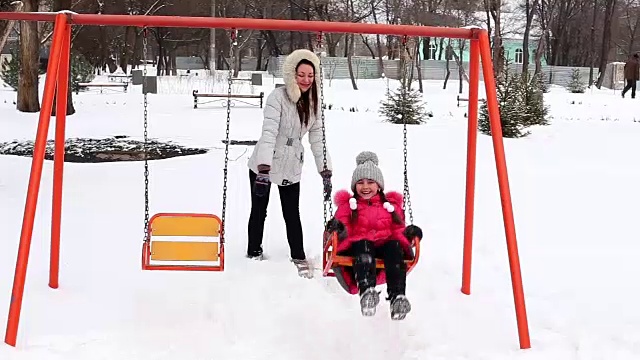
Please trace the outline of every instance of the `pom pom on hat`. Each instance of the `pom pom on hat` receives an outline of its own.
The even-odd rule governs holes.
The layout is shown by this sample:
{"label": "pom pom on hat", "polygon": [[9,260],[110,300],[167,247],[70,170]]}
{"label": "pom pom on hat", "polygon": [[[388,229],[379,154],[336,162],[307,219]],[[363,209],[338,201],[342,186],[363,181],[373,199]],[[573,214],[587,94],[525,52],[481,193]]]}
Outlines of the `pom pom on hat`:
{"label": "pom pom on hat", "polygon": [[356,160],[356,164],[359,165],[366,163],[367,161],[371,161],[372,162],[377,166],[379,165],[379,162],[377,154],[373,152],[369,151],[364,151],[357,155]]}

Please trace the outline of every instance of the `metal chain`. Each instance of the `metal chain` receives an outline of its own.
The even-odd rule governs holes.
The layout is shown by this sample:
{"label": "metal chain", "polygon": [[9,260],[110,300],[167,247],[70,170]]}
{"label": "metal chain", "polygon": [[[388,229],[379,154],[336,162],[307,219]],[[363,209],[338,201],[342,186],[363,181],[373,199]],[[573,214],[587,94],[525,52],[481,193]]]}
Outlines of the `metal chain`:
{"label": "metal chain", "polygon": [[[323,170],[328,170],[327,150],[326,141],[326,129],[325,122],[324,101],[323,82],[324,82],[322,54],[323,45],[322,38],[322,33],[320,32],[317,39],[318,43],[318,56],[320,61],[320,65],[318,70],[320,74],[320,82],[319,86],[320,90],[320,103],[322,131],[323,159]],[[329,216],[333,216],[333,206],[331,197],[330,195],[327,201],[323,196],[324,214],[324,221],[325,227],[328,222]]]}
{"label": "metal chain", "polygon": [[[404,179],[403,202],[403,208],[406,213],[407,209],[409,213],[410,224],[413,224],[413,215],[411,203],[410,194],[408,172],[408,139],[407,122],[405,109],[402,110],[403,126],[403,144],[404,166]],[[403,47],[409,57],[411,56],[406,44],[408,38],[404,36],[402,41]],[[413,66],[413,62],[410,60],[410,66]],[[410,88],[412,84],[405,84]]]}
{"label": "metal chain", "polygon": [[227,194],[228,166],[229,154],[230,132],[231,107],[232,80],[235,63],[235,55],[234,50],[237,43],[237,30],[233,29],[232,28],[231,32],[230,61],[228,79],[227,115],[226,124],[225,158],[223,174],[224,172],[223,187],[223,199],[221,220],[222,224],[220,232],[220,242],[225,243],[226,214]]}
{"label": "metal chain", "polygon": [[144,158],[144,198],[145,204],[144,227],[144,241],[149,241],[149,235],[148,231],[149,223],[149,172],[148,155],[149,151],[148,146],[148,109],[147,86],[147,59],[148,55],[147,50],[147,28],[143,28],[143,33],[143,86],[144,108],[144,142],[143,146]]}

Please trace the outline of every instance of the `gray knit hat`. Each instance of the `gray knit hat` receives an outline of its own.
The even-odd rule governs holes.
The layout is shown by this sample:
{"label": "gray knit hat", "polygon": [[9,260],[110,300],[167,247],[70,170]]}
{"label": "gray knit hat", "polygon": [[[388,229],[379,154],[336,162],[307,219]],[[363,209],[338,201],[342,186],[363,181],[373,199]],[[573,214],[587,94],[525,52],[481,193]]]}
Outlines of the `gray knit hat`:
{"label": "gray knit hat", "polygon": [[351,188],[354,193],[355,191],[356,183],[363,179],[369,179],[374,181],[380,186],[380,190],[384,190],[384,178],[381,171],[378,166],[379,162],[377,155],[373,152],[369,151],[364,151],[357,155],[356,160],[357,166],[353,173],[352,177]]}

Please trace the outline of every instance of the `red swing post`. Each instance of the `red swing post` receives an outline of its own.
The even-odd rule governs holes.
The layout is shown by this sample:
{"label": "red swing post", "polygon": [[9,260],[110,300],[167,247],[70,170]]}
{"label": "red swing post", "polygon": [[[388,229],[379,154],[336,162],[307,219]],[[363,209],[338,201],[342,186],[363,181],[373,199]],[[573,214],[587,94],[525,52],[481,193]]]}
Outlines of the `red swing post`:
{"label": "red swing post", "polygon": [[[66,35],[70,30],[65,14],[60,13],[55,16],[55,23],[42,103],[37,130],[24,213],[9,312],[5,337],[5,343],[15,347],[25,284],[28,260],[29,256],[43,166],[48,132],[56,89],[61,90],[68,87],[68,76],[63,76],[59,68],[62,60],[70,58],[61,54],[70,51],[69,44],[66,40],[71,38]],[[51,266],[52,274],[51,288],[57,287],[57,281],[59,241],[61,198],[62,182],[62,159],[56,156],[57,170],[57,176],[54,182],[59,187],[54,192],[54,209],[51,229],[58,228],[52,232]],[[67,97],[66,93],[58,97],[57,116],[63,115],[56,121],[63,124],[66,113],[66,101]],[[56,155],[60,154],[60,146],[64,147],[64,126],[59,124],[56,133]],[[41,19],[37,14],[24,14],[26,18],[36,20]],[[17,20],[22,20],[19,13],[14,14]],[[68,64],[62,67],[68,71]],[[64,108],[60,111],[61,104],[64,103]],[[5,18],[2,13],[0,13],[0,18]],[[58,145],[61,139],[62,145]]]}

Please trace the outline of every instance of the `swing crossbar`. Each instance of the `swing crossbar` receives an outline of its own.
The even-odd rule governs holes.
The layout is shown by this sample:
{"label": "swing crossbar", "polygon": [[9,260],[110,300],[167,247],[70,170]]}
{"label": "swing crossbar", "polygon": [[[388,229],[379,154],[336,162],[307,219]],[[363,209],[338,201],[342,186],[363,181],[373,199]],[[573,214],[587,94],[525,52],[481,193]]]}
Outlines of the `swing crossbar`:
{"label": "swing crossbar", "polygon": [[[147,238],[143,245],[142,254],[142,270],[207,271],[224,271],[224,244],[219,241],[221,231],[223,224],[218,216],[211,214],[189,213],[157,213],[149,221]],[[196,237],[204,239],[210,239],[213,241],[188,241],[181,239],[187,237]],[[196,265],[192,264],[185,265],[184,262],[200,262]],[[172,240],[163,240],[171,236]]]}
{"label": "swing crossbar", "polygon": [[[355,259],[351,256],[337,255],[336,251],[338,244],[337,232],[334,232],[330,234],[325,234],[325,239],[329,238],[325,243],[324,247],[323,266],[323,276],[335,276],[333,269],[337,267],[352,267]],[[414,254],[413,258],[409,260],[405,260],[405,264],[407,265],[407,273],[411,272],[418,262],[420,255],[420,242],[418,238],[413,238],[412,245],[414,250]],[[382,259],[376,259],[375,263],[377,269],[384,269],[385,267]]]}

